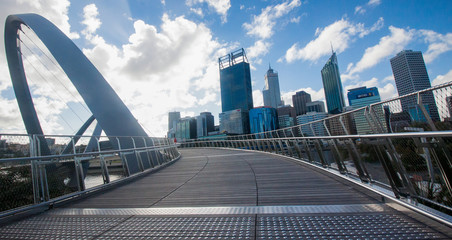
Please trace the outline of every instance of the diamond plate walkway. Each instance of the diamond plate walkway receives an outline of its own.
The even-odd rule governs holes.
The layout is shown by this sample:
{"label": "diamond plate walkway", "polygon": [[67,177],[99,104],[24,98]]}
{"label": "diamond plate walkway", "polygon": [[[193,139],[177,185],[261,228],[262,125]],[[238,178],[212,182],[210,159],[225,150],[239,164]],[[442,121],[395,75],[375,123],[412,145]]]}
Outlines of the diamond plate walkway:
{"label": "diamond plate walkway", "polygon": [[172,165],[157,172],[138,179],[130,183],[66,205],[36,216],[0,227],[0,239],[452,239],[452,229],[390,201],[382,202],[381,196],[350,182],[314,167],[292,161],[287,158],[268,154],[243,151],[212,149],[181,149],[183,158]]}

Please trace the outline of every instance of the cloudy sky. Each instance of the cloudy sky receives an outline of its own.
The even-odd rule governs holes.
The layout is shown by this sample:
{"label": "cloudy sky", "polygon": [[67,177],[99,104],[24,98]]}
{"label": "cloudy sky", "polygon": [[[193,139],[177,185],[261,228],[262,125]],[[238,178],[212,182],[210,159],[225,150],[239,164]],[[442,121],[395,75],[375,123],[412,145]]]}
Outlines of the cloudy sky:
{"label": "cloudy sky", "polygon": [[[219,0],[88,0],[1,0],[0,20],[17,13],[38,13],[50,20],[69,36],[97,67],[146,130],[154,136],[164,136],[167,129],[167,112],[180,111],[182,116],[194,116],[203,111],[213,112],[218,124],[218,114],[221,108],[219,82],[218,58],[239,48],[244,48],[252,67],[253,96],[255,107],[263,104],[261,89],[264,85],[264,76],[269,64],[279,73],[280,86],[285,102],[291,104],[291,95],[300,90],[311,93],[313,100],[323,100],[324,95],[320,71],[331,54],[331,46],[337,52],[342,81],[345,89],[361,86],[378,87],[383,100],[397,96],[389,59],[403,49],[419,50],[423,52],[432,85],[452,80],[452,1],[443,0],[429,1],[403,1],[373,0],[367,1],[331,0],[305,1],[297,0],[275,1],[271,0],[241,1]],[[22,34],[24,61],[30,87],[43,129],[46,134],[73,134],[89,116],[89,112],[57,66],[52,66],[52,61],[37,50],[42,48],[31,32],[25,29]],[[0,133],[25,133],[12,88],[3,47],[0,52]]]}

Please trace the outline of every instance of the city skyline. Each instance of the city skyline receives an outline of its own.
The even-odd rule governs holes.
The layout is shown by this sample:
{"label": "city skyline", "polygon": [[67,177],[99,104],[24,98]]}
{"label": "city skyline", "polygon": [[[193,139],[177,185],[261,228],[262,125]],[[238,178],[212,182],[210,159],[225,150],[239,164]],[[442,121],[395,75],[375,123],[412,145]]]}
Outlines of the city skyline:
{"label": "city skyline", "polygon": [[[452,68],[447,64],[452,56],[452,37],[449,16],[452,6],[448,1],[420,1],[407,5],[398,2],[382,1],[342,2],[332,1],[305,2],[297,1],[262,1],[243,3],[220,1],[225,4],[211,4],[215,1],[187,1],[182,4],[178,1],[155,1],[151,3],[135,1],[72,1],[43,0],[39,1],[9,1],[0,12],[0,17],[4,20],[9,13],[35,12],[48,18],[69,35],[101,72],[142,125],[155,136],[163,136],[168,123],[167,114],[171,111],[180,111],[182,116],[195,116],[204,111],[212,112],[218,125],[218,114],[221,110],[217,58],[240,47],[244,47],[250,62],[254,105],[262,105],[262,90],[268,61],[278,71],[282,97],[287,105],[296,91],[304,90],[312,95],[312,101],[324,100],[320,71],[330,54],[332,45],[338,56],[344,90],[361,86],[377,86],[383,100],[397,95],[389,60],[404,48],[423,52],[432,86],[452,78]],[[77,102],[63,100],[51,96],[54,91],[45,84],[35,80],[30,83],[44,130],[48,134],[68,134],[73,133],[57,115],[62,115],[76,130],[81,123],[64,103],[66,102],[76,110],[82,109]],[[0,100],[3,107],[1,116],[2,132],[24,133],[23,127],[11,87],[11,83],[2,47],[0,54],[3,60],[0,65]],[[335,4],[341,7],[325,10],[322,6]],[[413,17],[412,12],[424,12],[419,16]],[[86,114],[80,114],[80,118],[86,118]],[[45,6],[56,6],[50,9]],[[33,76],[32,72],[26,76]]]}

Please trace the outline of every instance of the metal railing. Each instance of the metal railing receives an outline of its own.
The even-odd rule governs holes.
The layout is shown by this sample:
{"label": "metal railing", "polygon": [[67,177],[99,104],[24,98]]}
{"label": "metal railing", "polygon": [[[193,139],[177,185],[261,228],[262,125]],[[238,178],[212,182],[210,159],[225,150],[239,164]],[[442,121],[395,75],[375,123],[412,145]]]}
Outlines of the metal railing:
{"label": "metal railing", "polygon": [[[165,138],[131,137],[70,136],[66,135],[54,135],[38,136],[11,134],[0,134],[0,217],[10,215],[31,209],[37,206],[48,206],[54,203],[102,189],[135,177],[168,164],[181,157],[174,142]],[[52,155],[40,156],[40,147],[43,140],[47,141]],[[132,171],[128,165],[132,158],[140,170]],[[121,149],[121,143],[127,142],[133,143],[133,148]]]}
{"label": "metal railing", "polygon": [[269,152],[286,155],[336,170],[341,173],[350,176],[354,176],[364,182],[379,185],[393,191],[397,198],[406,197],[442,211],[452,214],[452,124],[451,120],[452,106],[452,83],[447,83],[404,96],[376,103],[340,114],[296,126],[266,132],[243,135],[223,136],[216,139],[202,140],[191,140],[181,143],[181,147],[220,147],[245,149]]}

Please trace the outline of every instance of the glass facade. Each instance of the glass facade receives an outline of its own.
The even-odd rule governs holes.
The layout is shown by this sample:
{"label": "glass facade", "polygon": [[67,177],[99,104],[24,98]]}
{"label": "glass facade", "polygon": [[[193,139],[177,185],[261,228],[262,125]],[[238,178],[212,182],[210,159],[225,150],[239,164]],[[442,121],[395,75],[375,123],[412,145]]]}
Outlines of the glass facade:
{"label": "glass facade", "polygon": [[278,129],[278,120],[277,113],[275,108],[267,107],[259,107],[261,108],[257,108],[251,109],[249,112],[250,128],[250,133],[257,133],[270,131]]}
{"label": "glass facade", "polygon": [[[310,124],[301,126],[304,136],[323,136],[327,135],[327,133],[324,125],[322,121],[321,122],[317,122],[312,124],[312,129]],[[328,117],[328,114],[324,112],[323,113],[315,112],[309,112],[303,115],[297,116],[297,123],[300,124],[304,124],[323,119]]]}
{"label": "glass facade", "polygon": [[[401,96],[425,89],[430,88],[431,84],[429,78],[422,54],[420,51],[404,50],[391,59],[390,62],[399,96]],[[418,109],[416,96],[401,99],[402,111],[415,114],[410,118],[417,120],[425,119],[424,117],[420,118]],[[429,92],[421,94],[422,103],[428,105],[429,113],[433,121],[439,121],[440,119],[434,97],[432,92]]]}
{"label": "glass facade", "polygon": [[184,117],[186,118],[182,118],[177,122],[176,129],[176,138],[178,142],[183,141],[189,139],[196,139],[197,129],[196,118],[192,117]]}
{"label": "glass facade", "polygon": [[306,104],[310,102],[311,102],[311,95],[307,93],[304,91],[298,91],[300,92],[296,92],[296,94],[292,96],[292,99],[295,110],[297,116],[300,115],[307,113],[307,111]]}
{"label": "glass facade", "polygon": [[203,137],[208,135],[209,132],[213,132],[215,129],[214,122],[214,116],[209,112],[203,112],[198,116],[196,117],[197,123],[197,138]]}
{"label": "glass facade", "polygon": [[269,68],[265,76],[265,86],[262,92],[263,96],[264,106],[268,106],[271,107],[276,108],[281,105],[281,99],[278,74],[279,73],[275,72],[269,65]]}
{"label": "glass facade", "polygon": [[249,117],[248,112],[243,111],[240,109],[235,109],[237,110],[227,111],[219,114],[220,122],[220,133],[235,134],[248,134],[249,132]]}
{"label": "glass facade", "polygon": [[278,117],[279,127],[280,128],[285,128],[296,125],[295,124],[295,120],[296,116],[295,108],[289,105],[283,105],[285,106],[281,106],[276,109]]}
{"label": "glass facade", "polygon": [[237,109],[247,111],[253,108],[253,103],[251,81],[250,66],[246,58],[244,50],[242,49],[219,58],[220,76],[221,97],[222,105],[222,112],[225,112]]}
{"label": "glass facade", "polygon": [[[381,100],[378,89],[375,87],[368,88],[364,87],[359,87],[361,88],[349,89],[347,95],[350,106],[356,109],[357,108],[368,106],[373,103],[381,102]],[[364,111],[359,111],[354,113],[354,117],[356,128],[358,134],[372,134],[373,132],[364,114]],[[382,126],[386,126],[386,122],[384,117],[385,115],[382,106],[375,106],[373,109],[382,125]]]}
{"label": "glass facade", "polygon": [[307,113],[308,112],[325,112],[325,106],[323,101],[314,101],[306,104]]}
{"label": "glass facade", "polygon": [[340,76],[336,54],[334,51],[332,55],[325,65],[321,71],[322,78],[324,89],[328,113],[333,114],[337,114],[343,112],[344,106],[345,108],[345,103],[343,93],[343,89],[341,81]]}

